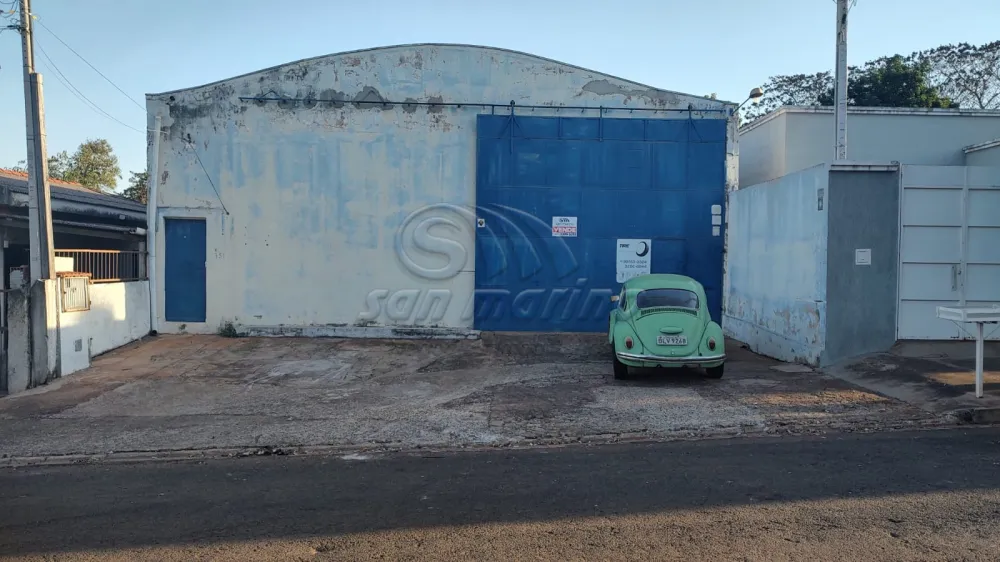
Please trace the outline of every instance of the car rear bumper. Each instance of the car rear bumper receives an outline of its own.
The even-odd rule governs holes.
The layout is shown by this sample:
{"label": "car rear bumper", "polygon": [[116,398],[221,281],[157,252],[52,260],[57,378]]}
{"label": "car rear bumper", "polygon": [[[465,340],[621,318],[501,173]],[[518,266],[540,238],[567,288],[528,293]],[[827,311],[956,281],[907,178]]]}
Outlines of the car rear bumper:
{"label": "car rear bumper", "polygon": [[616,352],[617,359],[628,366],[639,367],[683,367],[687,366],[696,367],[713,367],[718,366],[724,363],[726,359],[726,354],[711,356],[666,357],[657,355],[636,354]]}

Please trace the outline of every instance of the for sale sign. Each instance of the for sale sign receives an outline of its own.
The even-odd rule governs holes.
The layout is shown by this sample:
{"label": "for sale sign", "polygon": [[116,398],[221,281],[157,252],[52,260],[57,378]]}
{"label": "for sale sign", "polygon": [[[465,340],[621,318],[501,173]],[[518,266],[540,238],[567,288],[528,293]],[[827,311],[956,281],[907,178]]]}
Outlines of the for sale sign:
{"label": "for sale sign", "polygon": [[577,217],[567,217],[563,216],[559,217],[554,216],[552,219],[552,235],[555,237],[577,237]]}

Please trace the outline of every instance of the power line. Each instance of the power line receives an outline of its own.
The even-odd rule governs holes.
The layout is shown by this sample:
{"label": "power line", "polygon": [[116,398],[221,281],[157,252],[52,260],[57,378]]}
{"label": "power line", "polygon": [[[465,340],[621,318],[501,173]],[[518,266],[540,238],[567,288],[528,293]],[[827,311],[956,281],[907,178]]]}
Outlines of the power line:
{"label": "power line", "polygon": [[131,101],[144,112],[146,112],[146,108],[135,100],[127,93],[99,70],[85,58],[81,55],[44,24],[39,18],[36,22],[44,29],[54,37],[68,49],[85,63],[105,80]]}
{"label": "power line", "polygon": [[215,185],[207,169],[202,161],[195,145],[192,142],[189,146],[194,154],[207,179],[218,198],[224,212],[228,215],[230,214],[223,201],[221,195]]}
{"label": "power line", "polygon": [[47,62],[47,65],[52,67],[55,73],[56,78],[75,96],[86,104],[93,110],[114,121],[125,127],[140,133],[147,132],[132,126],[118,119],[103,109],[90,99],[77,88],[72,83],[58,67],[44,49],[41,44],[36,38],[35,44]]}

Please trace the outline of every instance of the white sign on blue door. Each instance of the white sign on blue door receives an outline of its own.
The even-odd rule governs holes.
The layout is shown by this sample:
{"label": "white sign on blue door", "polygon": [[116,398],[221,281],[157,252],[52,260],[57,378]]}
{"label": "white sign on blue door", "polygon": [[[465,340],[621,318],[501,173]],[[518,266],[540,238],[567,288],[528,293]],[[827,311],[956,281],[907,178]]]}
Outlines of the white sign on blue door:
{"label": "white sign on blue door", "polygon": [[621,283],[637,276],[651,273],[651,239],[617,239],[616,282]]}
{"label": "white sign on blue door", "polygon": [[577,225],[578,221],[577,217],[559,216],[554,216],[552,219],[552,235],[555,237],[577,237]]}

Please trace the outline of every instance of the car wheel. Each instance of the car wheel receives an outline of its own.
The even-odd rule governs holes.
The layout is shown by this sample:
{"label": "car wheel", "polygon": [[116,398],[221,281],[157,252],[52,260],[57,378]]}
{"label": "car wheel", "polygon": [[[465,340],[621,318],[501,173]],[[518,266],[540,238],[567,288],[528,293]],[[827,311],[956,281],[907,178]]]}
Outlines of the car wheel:
{"label": "car wheel", "polygon": [[615,380],[622,380],[628,378],[628,366],[618,360],[616,355],[614,355],[614,350],[612,347],[613,375]]}
{"label": "car wheel", "polygon": [[724,364],[715,367],[707,368],[706,373],[709,378],[717,379],[721,379],[724,374]]}

